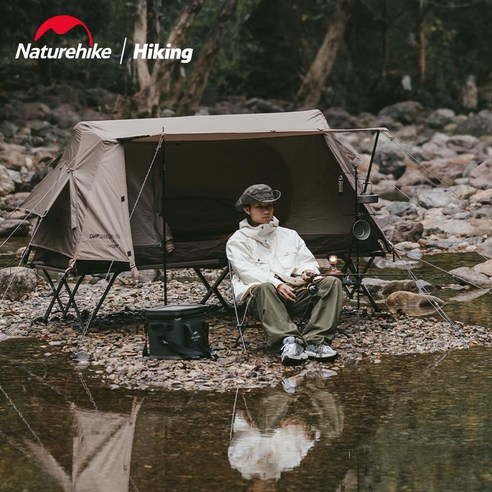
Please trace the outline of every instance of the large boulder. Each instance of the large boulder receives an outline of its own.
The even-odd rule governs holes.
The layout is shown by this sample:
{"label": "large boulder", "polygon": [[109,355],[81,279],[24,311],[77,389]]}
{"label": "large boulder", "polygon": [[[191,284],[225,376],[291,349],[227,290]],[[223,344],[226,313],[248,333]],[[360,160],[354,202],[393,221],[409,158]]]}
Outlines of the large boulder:
{"label": "large boulder", "polygon": [[412,308],[421,307],[428,307],[433,309],[437,306],[442,306],[445,304],[443,300],[435,296],[405,291],[397,291],[390,294],[385,300],[386,304],[391,311],[400,311],[410,313],[412,312]]}
{"label": "large boulder", "polygon": [[32,269],[21,267],[8,268],[0,269],[0,291],[3,297],[10,300],[20,300],[25,296],[35,291],[38,283],[38,279],[36,274]]}

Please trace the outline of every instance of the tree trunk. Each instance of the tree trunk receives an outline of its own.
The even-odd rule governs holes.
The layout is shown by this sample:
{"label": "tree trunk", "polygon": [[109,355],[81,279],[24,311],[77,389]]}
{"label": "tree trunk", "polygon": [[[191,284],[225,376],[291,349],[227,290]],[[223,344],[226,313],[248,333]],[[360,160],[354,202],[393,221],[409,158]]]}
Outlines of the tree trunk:
{"label": "tree trunk", "polygon": [[324,39],[309,70],[304,78],[296,97],[296,102],[299,107],[314,107],[318,104],[324,89],[325,85],[334,65],[338,51],[343,39],[350,15],[350,0],[337,0],[337,4],[335,10],[332,20],[328,28]]}
{"label": "tree trunk", "polygon": [[237,0],[225,0],[223,7],[212,30],[212,34],[206,40],[201,49],[200,56],[195,66],[179,104],[177,114],[184,115],[192,114],[197,110],[208,80],[214,59],[220,47],[220,43],[226,31],[230,19],[233,15],[237,6]]}
{"label": "tree trunk", "polygon": [[[134,26],[133,43],[143,44],[147,42],[147,0],[137,0],[136,9],[136,14]],[[151,77],[148,66],[147,60],[138,58],[136,61],[136,66],[138,85],[140,89],[141,89],[147,86],[151,83]]]}
{"label": "tree trunk", "polygon": [[425,4],[425,0],[420,0],[419,5],[418,30],[418,41],[419,59],[418,63],[419,71],[419,81],[421,88],[424,84],[426,79],[426,50],[427,46],[426,39],[426,21],[427,9]]}
{"label": "tree trunk", "polygon": [[[169,96],[169,91],[171,84],[174,66],[180,63],[180,60],[169,60],[159,59],[155,61],[149,81],[146,85],[140,87],[140,90],[132,97],[133,107],[133,111],[138,117],[149,116],[156,116],[158,112],[159,106],[162,98]],[[171,44],[172,47],[179,47],[183,42],[205,0],[191,0],[186,2],[171,30],[168,38],[165,44]]]}

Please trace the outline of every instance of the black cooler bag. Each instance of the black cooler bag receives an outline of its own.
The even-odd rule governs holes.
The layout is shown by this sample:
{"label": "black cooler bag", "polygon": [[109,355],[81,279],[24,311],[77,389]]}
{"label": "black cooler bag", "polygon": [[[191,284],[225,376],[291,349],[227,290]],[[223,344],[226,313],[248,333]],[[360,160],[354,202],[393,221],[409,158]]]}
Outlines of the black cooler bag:
{"label": "black cooler bag", "polygon": [[161,307],[146,310],[143,315],[147,318],[146,331],[149,344],[148,355],[145,350],[143,354],[162,359],[188,359],[211,358],[211,353],[208,340],[208,324],[205,319],[206,305],[166,305]]}

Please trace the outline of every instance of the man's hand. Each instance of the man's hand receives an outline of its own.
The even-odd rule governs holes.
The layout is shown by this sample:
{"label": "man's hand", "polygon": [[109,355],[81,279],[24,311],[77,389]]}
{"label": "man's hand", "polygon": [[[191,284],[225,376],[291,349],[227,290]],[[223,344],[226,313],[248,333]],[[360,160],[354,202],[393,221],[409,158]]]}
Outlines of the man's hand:
{"label": "man's hand", "polygon": [[310,270],[306,270],[302,272],[301,277],[304,282],[309,284],[310,283],[311,283],[316,275],[316,273]]}
{"label": "man's hand", "polygon": [[282,297],[286,300],[290,302],[294,302],[296,299],[296,295],[294,289],[290,286],[284,283],[278,285],[276,289],[280,296]]}

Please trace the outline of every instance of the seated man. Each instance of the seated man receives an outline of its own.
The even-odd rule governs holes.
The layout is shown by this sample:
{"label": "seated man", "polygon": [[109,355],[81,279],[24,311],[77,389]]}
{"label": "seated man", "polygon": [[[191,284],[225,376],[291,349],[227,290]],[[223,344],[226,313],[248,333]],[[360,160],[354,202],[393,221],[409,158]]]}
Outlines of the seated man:
{"label": "seated man", "polygon": [[[239,228],[227,242],[227,255],[233,270],[233,290],[237,302],[250,301],[254,316],[260,321],[272,345],[281,349],[281,360],[284,365],[297,365],[309,358],[317,360],[333,360],[337,354],[330,346],[342,308],[342,283],[337,277],[320,277],[317,262],[299,235],[293,230],[281,227],[273,214],[274,204],[282,194],[264,184],[256,184],[247,188],[236,203],[236,210],[245,212],[246,218],[240,222]],[[301,334],[297,325],[291,320],[291,314],[301,315],[308,314],[309,318]]]}

